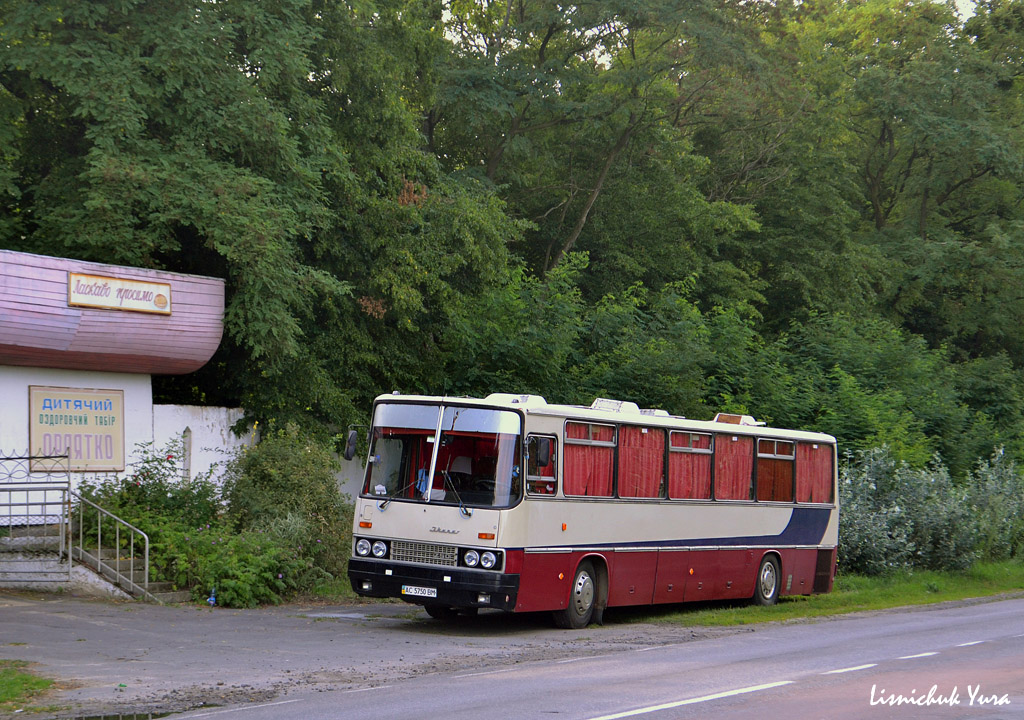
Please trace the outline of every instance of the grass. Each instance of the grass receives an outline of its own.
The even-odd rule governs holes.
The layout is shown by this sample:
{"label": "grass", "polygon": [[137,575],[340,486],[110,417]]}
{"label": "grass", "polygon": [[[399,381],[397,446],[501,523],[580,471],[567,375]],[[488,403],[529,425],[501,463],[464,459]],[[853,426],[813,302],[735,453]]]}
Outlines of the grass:
{"label": "grass", "polygon": [[996,563],[979,563],[964,572],[938,572],[924,571],[897,573],[882,577],[838,576],[832,593],[813,596],[783,597],[775,606],[761,607],[745,603],[701,603],[668,612],[651,613],[650,608],[630,614],[634,620],[678,624],[690,626],[729,626],[836,615],[983,597],[1024,590],[1024,562],[1007,561]]}
{"label": "grass", "polygon": [[352,590],[347,574],[339,574],[339,576],[328,580],[319,581],[302,599],[321,601],[338,604],[347,604],[364,600]]}
{"label": "grass", "polygon": [[52,686],[53,680],[42,678],[25,671],[28,666],[27,662],[21,661],[0,659],[0,713],[11,713],[21,710],[31,709],[25,703]]}

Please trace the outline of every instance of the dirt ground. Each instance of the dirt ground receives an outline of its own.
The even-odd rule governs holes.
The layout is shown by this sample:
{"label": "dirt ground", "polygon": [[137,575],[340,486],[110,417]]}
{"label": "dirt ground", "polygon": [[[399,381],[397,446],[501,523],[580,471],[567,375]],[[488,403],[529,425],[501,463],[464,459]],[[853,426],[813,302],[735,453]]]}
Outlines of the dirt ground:
{"label": "dirt ground", "polygon": [[32,703],[48,710],[17,717],[79,718],[134,713],[172,713],[201,707],[263,702],[293,693],[371,687],[425,674],[596,655],[752,630],[693,628],[639,622],[627,612],[607,613],[605,625],[578,631],[555,630],[548,615],[511,615],[487,612],[446,622],[431,619],[417,606],[394,603],[343,605],[298,604],[251,610],[234,610],[191,605],[163,606],[55,595],[0,591],[0,658],[30,661],[36,673],[57,680],[55,689]]}

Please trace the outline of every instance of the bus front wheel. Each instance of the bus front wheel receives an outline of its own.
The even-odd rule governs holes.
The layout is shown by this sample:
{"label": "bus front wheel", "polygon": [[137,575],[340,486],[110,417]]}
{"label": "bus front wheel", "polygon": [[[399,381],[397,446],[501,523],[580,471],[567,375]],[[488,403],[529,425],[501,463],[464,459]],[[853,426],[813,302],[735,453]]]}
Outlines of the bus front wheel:
{"label": "bus front wheel", "polygon": [[565,609],[554,612],[554,621],[558,627],[566,629],[580,629],[586,627],[592,618],[597,600],[598,586],[592,563],[585,561],[577,569],[571,588],[568,605]]}
{"label": "bus front wheel", "polygon": [[755,585],[754,601],[758,604],[764,606],[774,605],[777,601],[779,593],[780,571],[778,559],[773,555],[769,555],[762,559]]}
{"label": "bus front wheel", "polygon": [[424,608],[429,616],[438,620],[452,620],[458,616],[458,610],[452,607],[440,605],[429,604],[424,606]]}

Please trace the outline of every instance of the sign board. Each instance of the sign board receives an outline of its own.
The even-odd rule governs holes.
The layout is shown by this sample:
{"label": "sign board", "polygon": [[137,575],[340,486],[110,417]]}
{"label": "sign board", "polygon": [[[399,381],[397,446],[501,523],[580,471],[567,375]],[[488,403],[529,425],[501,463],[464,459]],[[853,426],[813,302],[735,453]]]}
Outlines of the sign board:
{"label": "sign board", "polygon": [[157,283],[69,272],[68,277],[68,306],[132,311],[171,315],[171,287],[169,283]]}
{"label": "sign board", "polygon": [[[125,470],[124,437],[124,390],[83,389],[36,386],[29,386],[29,422],[30,452],[34,455],[69,455],[69,469],[73,471],[96,472]],[[51,470],[45,461],[33,462],[32,472]]]}

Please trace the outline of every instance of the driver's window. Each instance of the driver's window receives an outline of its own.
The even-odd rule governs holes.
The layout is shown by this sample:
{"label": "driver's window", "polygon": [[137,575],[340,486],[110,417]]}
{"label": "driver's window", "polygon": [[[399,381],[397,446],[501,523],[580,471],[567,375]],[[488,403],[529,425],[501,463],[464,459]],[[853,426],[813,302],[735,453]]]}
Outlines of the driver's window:
{"label": "driver's window", "polygon": [[542,436],[530,435],[527,440],[527,492],[532,495],[544,495],[549,496],[557,494],[558,486],[558,478],[556,470],[557,450],[557,439],[552,436]]}
{"label": "driver's window", "polygon": [[375,445],[375,453],[368,464],[367,484],[364,488],[365,493],[375,495],[391,495],[399,491],[403,485],[403,470],[405,466],[405,455],[406,441],[399,438],[389,438],[383,437],[378,439]]}

